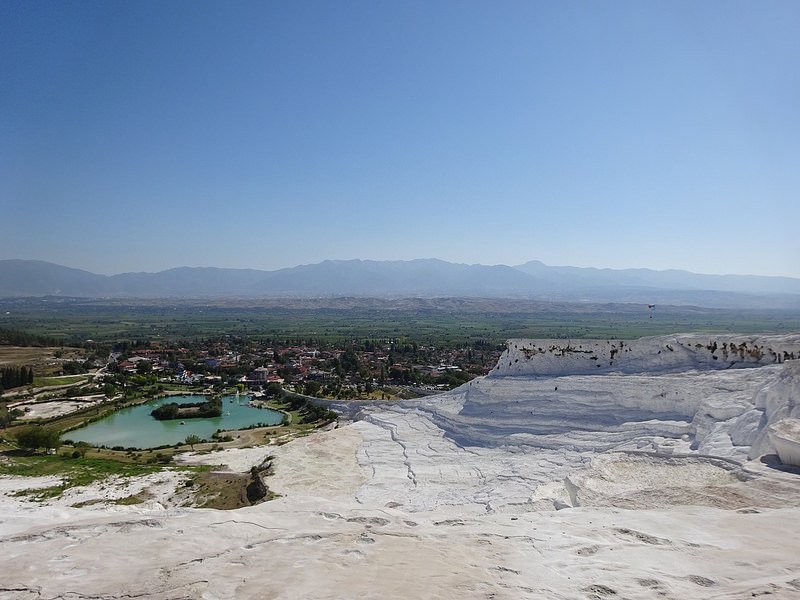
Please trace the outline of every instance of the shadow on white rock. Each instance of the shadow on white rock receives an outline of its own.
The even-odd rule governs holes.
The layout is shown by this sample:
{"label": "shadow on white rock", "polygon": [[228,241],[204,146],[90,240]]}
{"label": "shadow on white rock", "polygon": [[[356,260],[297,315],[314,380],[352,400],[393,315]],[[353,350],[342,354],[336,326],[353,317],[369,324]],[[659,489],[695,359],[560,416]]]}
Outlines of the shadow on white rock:
{"label": "shadow on white rock", "polygon": [[800,419],[786,418],[770,425],[768,429],[768,438],[775,449],[781,462],[785,465],[800,466]]}
{"label": "shadow on white rock", "polygon": [[774,379],[766,383],[755,396],[754,403],[755,409],[761,411],[764,416],[760,421],[751,445],[749,457],[753,459],[766,454],[774,453],[778,450],[770,433],[770,426],[784,419],[800,419],[800,360],[787,361],[782,369]]}

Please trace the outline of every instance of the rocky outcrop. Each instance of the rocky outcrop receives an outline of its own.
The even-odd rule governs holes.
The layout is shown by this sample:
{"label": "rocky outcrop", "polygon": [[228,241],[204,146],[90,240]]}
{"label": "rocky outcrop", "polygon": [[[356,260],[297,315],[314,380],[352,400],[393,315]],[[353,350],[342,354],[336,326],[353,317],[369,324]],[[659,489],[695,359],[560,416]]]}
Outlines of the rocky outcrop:
{"label": "rocky outcrop", "polygon": [[693,369],[704,370],[718,370],[780,364],[786,361],[800,358],[800,335],[745,336],[736,335],[680,334],[676,335],[648,337],[635,340],[549,340],[512,339],[507,342],[507,347],[489,376],[553,376],[612,373],[656,373],[679,372]]}
{"label": "rocky outcrop", "polygon": [[783,464],[800,467],[800,419],[787,418],[780,420],[768,427],[768,437],[778,456]]}
{"label": "rocky outcrop", "polygon": [[[743,461],[776,451],[779,443],[786,454],[790,433],[768,435],[769,427],[784,418],[800,418],[800,335],[731,335],[681,334],[631,340],[512,340],[488,377],[476,380],[449,395],[450,400],[433,399],[430,403],[434,421],[461,444],[501,445],[528,444],[542,448],[596,451],[643,448],[661,452],[679,450]],[[459,408],[453,409],[454,398],[460,398]]]}
{"label": "rocky outcrop", "polygon": [[247,486],[246,491],[247,499],[251,504],[255,504],[264,499],[268,493],[268,489],[261,477],[258,467],[255,466],[251,468],[251,481]]}
{"label": "rocky outcrop", "polygon": [[761,416],[757,427],[749,429],[753,440],[749,454],[750,458],[755,458],[762,455],[777,452],[776,439],[787,440],[786,434],[776,433],[770,436],[770,427],[785,419],[800,419],[800,359],[786,363],[778,375],[766,384],[759,390],[754,399],[754,410],[759,412]]}
{"label": "rocky outcrop", "polygon": [[412,406],[429,414],[432,421],[452,439],[464,446],[501,447],[532,447],[583,452],[642,449],[660,452],[692,452],[744,461],[767,423],[764,410],[757,408],[755,398],[766,387],[773,383],[791,363],[759,368],[653,374],[568,375],[557,377],[488,377],[475,380],[448,394],[418,401]]}

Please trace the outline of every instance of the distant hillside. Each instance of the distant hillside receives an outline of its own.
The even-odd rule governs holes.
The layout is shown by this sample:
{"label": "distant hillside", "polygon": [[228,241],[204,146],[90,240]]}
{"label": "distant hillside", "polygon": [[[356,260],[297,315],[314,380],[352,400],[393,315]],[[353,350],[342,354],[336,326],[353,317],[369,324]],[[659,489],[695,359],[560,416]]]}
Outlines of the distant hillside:
{"label": "distant hillside", "polygon": [[0,297],[56,295],[71,296],[101,295],[103,288],[108,278],[85,271],[62,266],[43,261],[23,260],[2,260],[0,264]]}
{"label": "distant hillside", "polygon": [[605,302],[641,302],[657,304],[690,305],[724,308],[800,308],[800,279],[784,277],[698,274],[680,270],[659,271],[647,269],[607,269],[547,266],[539,261],[531,261],[514,268],[536,277],[539,284],[539,297],[555,300]]}
{"label": "distant hillside", "polygon": [[506,266],[492,266],[456,264],[434,259],[422,259],[407,261],[330,261],[271,272],[257,286],[258,290],[267,294],[284,295],[351,295],[384,296],[388,295],[421,296],[453,295],[458,296],[494,296],[511,294],[515,296],[529,294],[536,286],[535,278],[516,269]]}
{"label": "distant hillside", "polygon": [[620,270],[608,269],[548,266],[538,261],[530,261],[514,268],[539,278],[542,284],[557,289],[586,289],[608,287],[638,289],[644,288],[668,290],[701,290],[743,293],[786,294],[800,294],[800,279],[784,277],[748,276],[738,275],[703,275],[681,270],[671,270],[659,271],[647,269],[626,269]]}
{"label": "distant hillside", "polygon": [[54,296],[139,298],[308,297],[345,296],[368,297],[441,297],[524,298],[551,301],[587,302],[624,302],[687,305],[726,308],[800,308],[800,279],[781,277],[701,275],[684,271],[656,271],[645,269],[616,270],[549,266],[535,260],[516,267],[455,264],[433,258],[407,261],[334,260],[273,271],[238,269],[180,267],[155,273],[128,273],[106,276],[41,261],[0,260],[0,297]]}

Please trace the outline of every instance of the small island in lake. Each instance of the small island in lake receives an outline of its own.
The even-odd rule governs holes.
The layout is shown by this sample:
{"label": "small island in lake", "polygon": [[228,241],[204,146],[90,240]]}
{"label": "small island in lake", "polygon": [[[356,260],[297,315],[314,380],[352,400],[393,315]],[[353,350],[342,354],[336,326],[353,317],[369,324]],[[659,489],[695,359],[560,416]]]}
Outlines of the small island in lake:
{"label": "small island in lake", "polygon": [[178,419],[219,417],[222,413],[222,401],[220,397],[214,397],[206,401],[180,404],[173,402],[162,405],[152,411],[151,414],[156,420],[169,420]]}

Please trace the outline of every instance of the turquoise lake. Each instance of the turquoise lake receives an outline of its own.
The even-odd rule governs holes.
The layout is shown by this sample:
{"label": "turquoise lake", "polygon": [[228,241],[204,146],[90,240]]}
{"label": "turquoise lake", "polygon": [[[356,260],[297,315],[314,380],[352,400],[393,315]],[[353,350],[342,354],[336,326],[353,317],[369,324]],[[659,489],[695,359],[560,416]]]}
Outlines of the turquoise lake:
{"label": "turquoise lake", "polygon": [[109,416],[79,429],[67,432],[61,437],[75,441],[84,441],[97,446],[147,448],[182,443],[189,435],[194,434],[211,442],[213,433],[219,429],[226,430],[240,429],[259,424],[276,425],[282,423],[283,413],[269,409],[250,406],[250,396],[223,396],[222,416],[211,418],[159,421],[149,414],[153,409],[163,404],[174,402],[180,404],[205,401],[205,397],[201,395],[176,395],[150,401],[144,404],[120,410]]}

